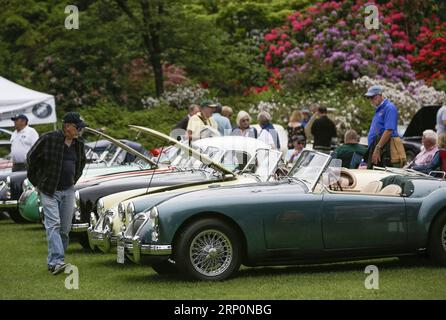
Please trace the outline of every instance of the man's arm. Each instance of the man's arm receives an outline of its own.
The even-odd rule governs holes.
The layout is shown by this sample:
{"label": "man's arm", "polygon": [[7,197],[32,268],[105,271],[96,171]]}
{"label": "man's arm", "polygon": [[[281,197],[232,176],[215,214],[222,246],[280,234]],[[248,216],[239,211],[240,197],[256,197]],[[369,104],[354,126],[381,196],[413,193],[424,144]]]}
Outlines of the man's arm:
{"label": "man's arm", "polygon": [[34,144],[28,152],[27,155],[27,165],[29,169],[29,167],[38,163],[42,157],[42,152],[45,142],[44,137],[40,137]]}
{"label": "man's arm", "polygon": [[386,129],[380,139],[375,148],[372,155],[372,161],[375,165],[376,164],[381,161],[381,151],[386,143],[390,140],[393,130],[389,129],[387,131]]}
{"label": "man's arm", "polygon": [[31,148],[27,154],[26,164],[27,168],[27,177],[32,184],[37,188],[38,187],[42,177],[42,173],[44,169],[44,167],[42,163],[44,158],[43,154],[45,147],[46,140],[45,137],[47,136],[41,136],[37,141]]}

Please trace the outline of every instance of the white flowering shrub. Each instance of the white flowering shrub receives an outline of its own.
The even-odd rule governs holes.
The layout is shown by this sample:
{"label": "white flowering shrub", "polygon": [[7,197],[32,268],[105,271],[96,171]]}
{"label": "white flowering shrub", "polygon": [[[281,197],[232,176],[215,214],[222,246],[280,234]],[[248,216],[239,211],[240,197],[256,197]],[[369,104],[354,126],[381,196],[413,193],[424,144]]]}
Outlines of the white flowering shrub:
{"label": "white flowering shrub", "polygon": [[159,106],[161,102],[157,99],[152,97],[147,97],[142,99],[141,100],[142,104],[144,108],[149,109]]}
{"label": "white flowering shrub", "polygon": [[446,103],[446,93],[442,91],[438,91],[434,88],[426,85],[423,81],[416,81],[408,83],[407,85],[401,82],[392,82],[381,79],[372,79],[366,76],[365,76],[353,81],[354,86],[359,89],[365,90],[369,87],[375,85],[379,85],[382,87],[384,96],[386,97],[396,105],[399,111],[400,119],[405,123],[409,122],[416,111],[424,105],[441,105]]}
{"label": "white flowering shrub", "polygon": [[287,120],[283,118],[282,111],[285,110],[289,110],[289,109],[285,104],[281,102],[276,102],[273,97],[270,101],[260,101],[256,104],[252,104],[249,109],[249,112],[253,118],[253,122],[256,122],[255,118],[260,112],[265,111],[269,113],[270,113],[271,117],[277,121],[285,121]]}
{"label": "white flowering shrub", "polygon": [[203,100],[209,95],[209,90],[203,88],[199,85],[191,86],[187,86],[177,85],[173,90],[167,91],[162,95],[160,99],[156,99],[152,97],[146,97],[141,100],[144,107],[149,109],[158,106],[162,103],[168,104],[178,109],[182,109],[186,108],[191,104],[199,104]]}

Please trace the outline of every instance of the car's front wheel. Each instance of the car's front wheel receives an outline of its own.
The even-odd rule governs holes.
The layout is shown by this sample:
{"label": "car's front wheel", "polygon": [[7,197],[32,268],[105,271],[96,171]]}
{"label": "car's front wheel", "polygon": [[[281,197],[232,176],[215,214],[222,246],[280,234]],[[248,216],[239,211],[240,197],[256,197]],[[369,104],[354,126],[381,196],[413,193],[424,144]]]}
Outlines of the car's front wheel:
{"label": "car's front wheel", "polygon": [[242,251],[240,237],[237,231],[227,223],[215,218],[206,218],[194,222],[185,228],[178,238],[177,242],[176,253],[176,260],[177,269],[185,275],[194,279],[215,281],[227,279],[239,269],[241,262]]}
{"label": "car's front wheel", "polygon": [[436,262],[446,267],[446,210],[441,215],[435,219],[431,228],[428,247],[428,252],[430,257]]}

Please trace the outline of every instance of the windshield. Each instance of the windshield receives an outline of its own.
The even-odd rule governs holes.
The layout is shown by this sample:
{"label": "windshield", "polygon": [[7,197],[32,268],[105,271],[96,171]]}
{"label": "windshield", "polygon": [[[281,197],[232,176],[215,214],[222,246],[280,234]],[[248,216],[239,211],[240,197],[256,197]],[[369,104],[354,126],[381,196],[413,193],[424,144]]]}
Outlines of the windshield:
{"label": "windshield", "polygon": [[101,155],[100,160],[98,161],[105,162],[108,164],[111,164],[111,162],[113,159],[118,148],[121,150],[121,148],[113,144],[111,144],[107,146],[107,147]]}
{"label": "windshield", "polygon": [[158,157],[154,157],[153,160],[158,163],[172,164],[172,160],[173,162],[177,157],[179,153],[180,150],[177,147],[173,146],[170,146],[161,148],[161,152],[162,151]]}
{"label": "windshield", "polygon": [[289,173],[288,176],[301,180],[306,183],[308,187],[312,189],[317,182],[328,161],[331,157],[329,155],[313,152],[315,151],[304,150]]}
{"label": "windshield", "polygon": [[277,165],[281,158],[281,152],[273,150],[262,149],[257,152],[256,157],[256,168],[254,173],[259,176],[263,179],[268,179],[273,173]]}
{"label": "windshield", "polygon": [[223,166],[232,171],[236,170],[241,171],[245,168],[248,163],[250,159],[250,157],[248,153],[243,151],[237,150],[229,150],[224,152],[222,158],[221,156],[220,162]]}
{"label": "windshield", "polygon": [[[178,148],[176,149],[176,153],[172,156],[173,160],[171,161],[171,165],[180,168],[192,168],[196,169],[208,167],[204,163],[197,159],[189,155],[189,152]],[[196,146],[192,145],[193,149],[201,153],[206,155],[213,160],[217,158],[220,153],[220,149],[213,147],[209,147],[204,150]]]}

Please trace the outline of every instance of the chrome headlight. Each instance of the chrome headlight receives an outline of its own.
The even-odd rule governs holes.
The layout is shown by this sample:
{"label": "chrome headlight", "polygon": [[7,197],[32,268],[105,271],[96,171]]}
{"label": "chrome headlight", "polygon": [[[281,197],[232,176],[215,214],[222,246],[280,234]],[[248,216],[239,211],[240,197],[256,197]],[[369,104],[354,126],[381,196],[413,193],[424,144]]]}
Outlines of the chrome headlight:
{"label": "chrome headlight", "polygon": [[129,221],[130,222],[133,218],[135,214],[135,207],[133,202],[131,201],[130,201],[127,206],[127,213]]}
{"label": "chrome headlight", "polygon": [[125,210],[125,207],[123,203],[124,202],[120,202],[118,205],[118,214],[120,219],[124,224],[126,216]]}
{"label": "chrome headlight", "polygon": [[104,203],[102,199],[99,199],[97,203],[97,212],[99,216],[103,216],[105,214],[105,210]]}
{"label": "chrome headlight", "polygon": [[6,181],[6,199],[11,199],[11,180],[10,176],[7,176]]}
{"label": "chrome headlight", "polygon": [[159,221],[158,216],[159,218],[159,213],[157,208],[155,205],[149,212],[149,216],[151,224],[153,230],[151,235],[152,241],[157,242],[159,237],[159,232],[158,227]]}
{"label": "chrome headlight", "polygon": [[79,209],[80,211],[80,195],[78,190],[76,190],[75,193],[75,207]]}
{"label": "chrome headlight", "polygon": [[159,215],[158,210],[156,206],[155,206],[149,211],[149,215],[150,219],[154,219],[158,218]]}

